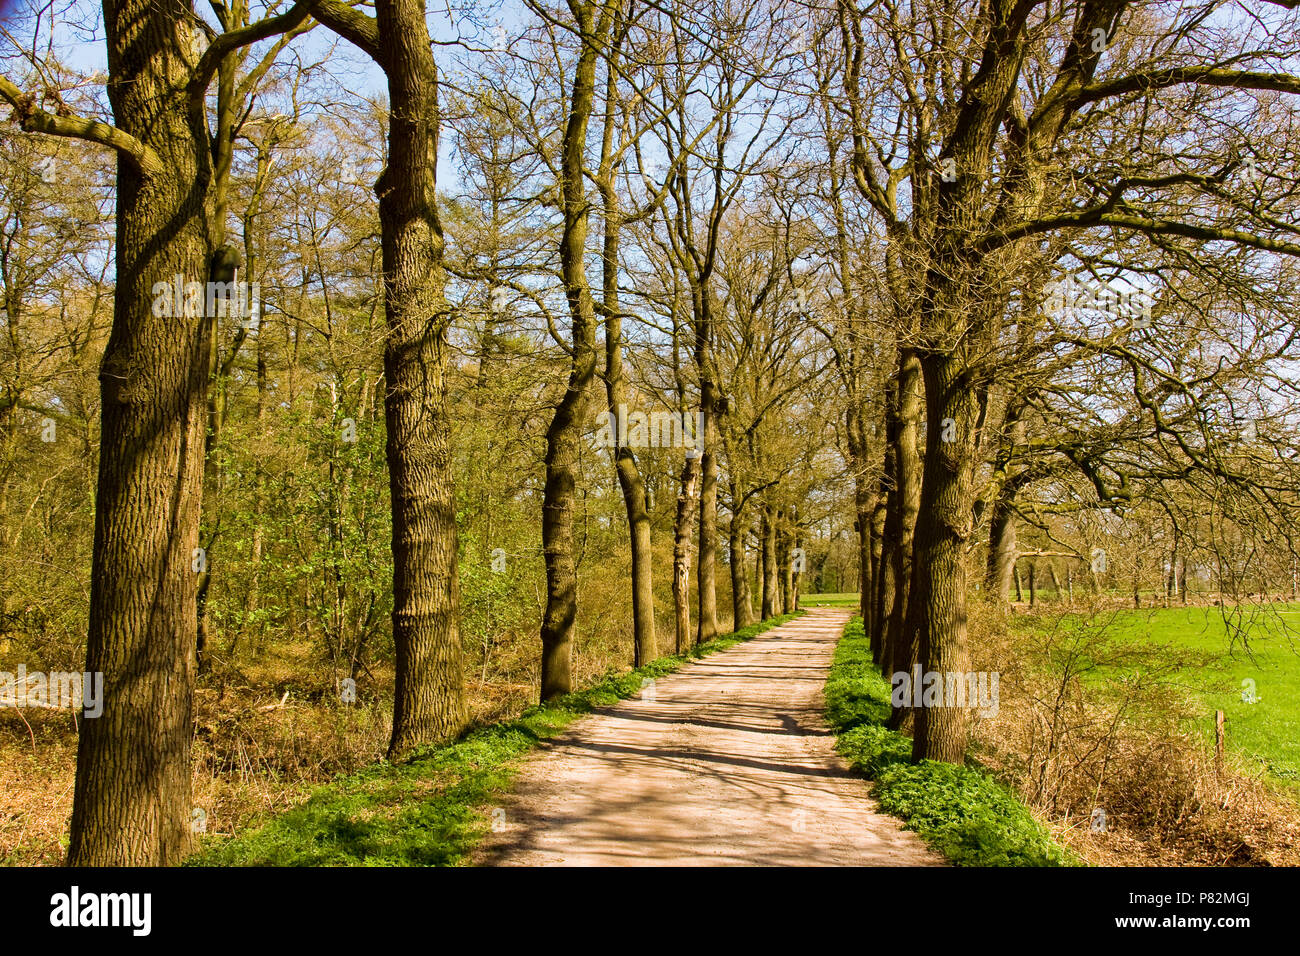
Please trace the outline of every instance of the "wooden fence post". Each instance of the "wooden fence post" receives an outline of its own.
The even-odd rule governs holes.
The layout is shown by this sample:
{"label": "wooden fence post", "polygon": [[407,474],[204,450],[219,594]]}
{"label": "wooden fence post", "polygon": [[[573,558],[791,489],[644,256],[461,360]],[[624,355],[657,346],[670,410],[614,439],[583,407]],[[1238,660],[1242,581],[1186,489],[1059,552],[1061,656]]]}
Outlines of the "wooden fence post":
{"label": "wooden fence post", "polygon": [[1217,709],[1215,717],[1215,763],[1216,781],[1221,781],[1223,766],[1225,731],[1225,712]]}

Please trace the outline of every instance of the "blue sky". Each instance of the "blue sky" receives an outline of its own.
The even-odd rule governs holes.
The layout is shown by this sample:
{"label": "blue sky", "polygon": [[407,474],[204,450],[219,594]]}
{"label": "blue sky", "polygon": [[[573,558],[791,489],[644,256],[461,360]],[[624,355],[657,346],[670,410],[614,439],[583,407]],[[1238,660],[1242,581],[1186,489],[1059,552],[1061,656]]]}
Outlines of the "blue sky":
{"label": "blue sky", "polygon": [[[88,75],[106,73],[107,63],[101,4],[92,0],[64,0],[52,7],[44,6],[37,0],[1,0],[0,69],[10,77],[18,77],[29,68],[22,51],[35,48],[48,51],[52,33],[54,57],[70,69]],[[428,21],[431,34],[439,44],[462,42],[474,46],[491,46],[501,35],[508,39],[517,36],[526,18],[523,6],[516,0],[451,0],[442,4],[430,3]],[[294,46],[307,62],[322,57],[333,45],[337,50],[329,62],[340,82],[339,97],[351,94],[370,99],[384,96],[386,83],[378,67],[327,29],[318,26],[312,33],[295,41]],[[449,148],[444,148],[439,171],[440,186],[454,192],[458,177],[454,164],[448,160]],[[435,52],[445,70],[456,51],[454,47],[440,46]],[[195,9],[211,23],[216,23],[206,3],[196,3]],[[101,87],[98,94],[102,117],[108,119],[108,106]],[[266,15],[265,7],[255,10],[256,18]],[[277,9],[287,8],[288,0],[284,0]]]}

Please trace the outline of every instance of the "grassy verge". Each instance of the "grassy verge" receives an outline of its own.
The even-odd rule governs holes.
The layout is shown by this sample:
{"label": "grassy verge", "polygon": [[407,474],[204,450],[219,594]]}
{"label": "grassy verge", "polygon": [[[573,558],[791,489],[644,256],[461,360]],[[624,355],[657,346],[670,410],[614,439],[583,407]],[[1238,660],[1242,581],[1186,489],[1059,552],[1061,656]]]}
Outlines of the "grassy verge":
{"label": "grassy verge", "polygon": [[186,863],[198,866],[396,866],[461,864],[490,827],[484,811],[493,795],[506,790],[518,768],[519,760],[540,741],[555,736],[580,716],[640,692],[643,680],[670,674],[691,659],[721,651],[792,619],[794,614],[759,623],[696,647],[686,655],[663,657],[628,673],[609,676],[594,686],[529,709],[516,719],[475,730],[451,744],[421,749],[409,760],[396,764],[382,762],[318,788],[306,802],[235,837],[211,840]]}
{"label": "grassy verge", "polygon": [[875,781],[874,794],[884,811],[901,818],[907,826],[956,865],[983,866],[1075,866],[1079,861],[1065,848],[1055,842],[1046,829],[1014,795],[977,766],[960,766],[932,761],[910,764],[912,739],[885,727],[890,711],[890,686],[872,663],[870,645],[860,618],[853,618],[837,648],[825,689],[827,716],[837,736],[837,751],[850,761],[854,769]]}
{"label": "grassy verge", "polygon": [[859,594],[855,592],[845,592],[843,593],[825,593],[801,594],[799,604],[804,607],[857,607],[859,603]]}
{"label": "grassy verge", "polygon": [[1228,720],[1227,748],[1259,763],[1275,779],[1300,794],[1300,628],[1300,606],[1278,604],[1231,608],[1205,607],[1131,609],[1092,616],[1077,614],[1024,616],[1017,626],[1034,636],[1035,645],[1052,636],[1058,646],[1075,646],[1098,658],[1082,673],[1089,682],[1123,682],[1139,664],[1150,682],[1153,665],[1130,658],[1140,649],[1159,656],[1163,669],[1158,678],[1197,702],[1197,730],[1210,749],[1213,745],[1213,714],[1221,708]]}

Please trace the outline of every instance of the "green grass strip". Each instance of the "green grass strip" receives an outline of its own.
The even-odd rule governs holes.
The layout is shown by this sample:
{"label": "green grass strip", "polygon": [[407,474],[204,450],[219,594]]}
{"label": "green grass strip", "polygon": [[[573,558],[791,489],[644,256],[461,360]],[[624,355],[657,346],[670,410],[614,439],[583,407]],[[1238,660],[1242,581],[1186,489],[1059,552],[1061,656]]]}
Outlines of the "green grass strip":
{"label": "green grass strip", "polygon": [[838,645],[824,690],[827,716],[837,736],[836,750],[848,760],[854,769],[875,782],[873,793],[883,811],[896,816],[953,864],[964,866],[1079,866],[1078,857],[1052,839],[1049,832],[1011,792],[976,765],[962,766],[928,760],[911,764],[912,739],[885,726],[890,714],[890,685],[872,662],[870,644],[859,616],[851,619]]}
{"label": "green grass strip", "polygon": [[528,709],[517,719],[480,728],[449,744],[419,749],[410,759],[396,764],[381,762],[316,789],[306,802],[236,836],[210,839],[185,865],[199,866],[442,866],[463,864],[490,827],[485,811],[495,794],[507,791],[523,757],[540,741],[556,736],[581,716],[639,693],[644,679],[668,675],[690,660],[722,651],[799,616],[798,612],[756,624],[698,646],[685,654],[662,657],[630,672],[611,675],[589,688]]}

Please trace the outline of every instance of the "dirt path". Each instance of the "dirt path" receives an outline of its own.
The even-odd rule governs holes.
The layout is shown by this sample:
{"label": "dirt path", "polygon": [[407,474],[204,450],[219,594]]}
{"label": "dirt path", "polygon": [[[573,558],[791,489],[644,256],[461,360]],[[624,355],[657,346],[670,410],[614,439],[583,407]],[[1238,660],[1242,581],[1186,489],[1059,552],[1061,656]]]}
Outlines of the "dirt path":
{"label": "dirt path", "polygon": [[833,751],[833,738],[822,717],[822,690],[836,642],[851,612],[829,608],[809,610],[803,617],[658,680],[653,692],[580,720],[530,758],[500,809],[505,811],[476,861],[488,865],[942,865],[942,860],[891,818],[877,813],[866,784]]}

